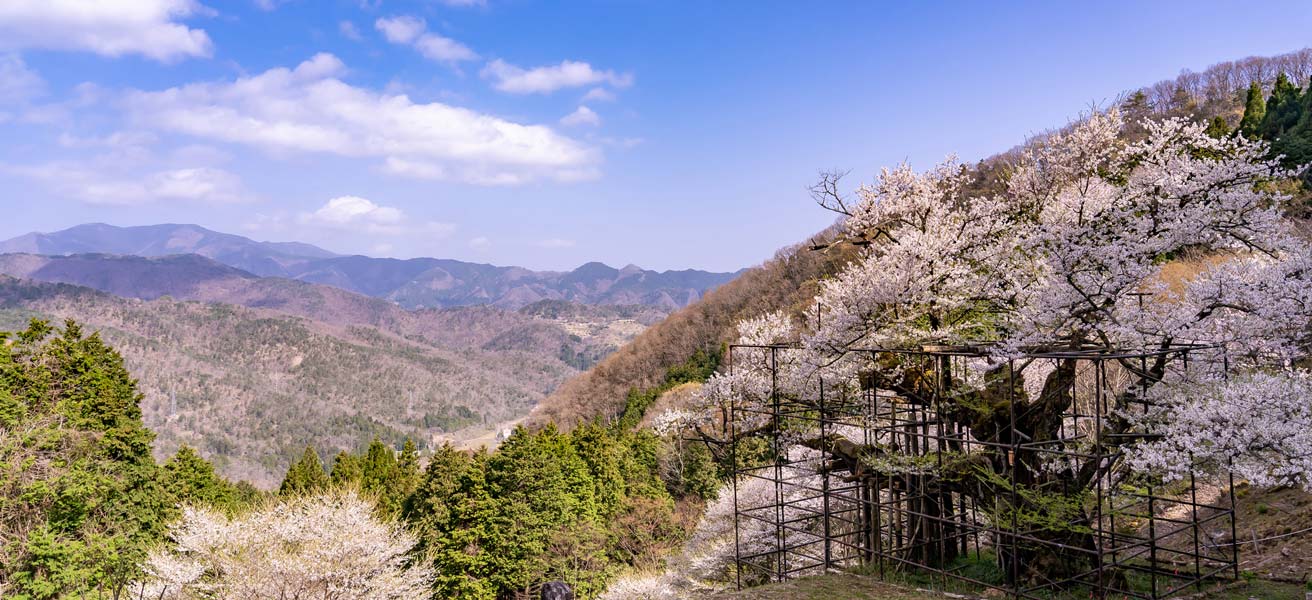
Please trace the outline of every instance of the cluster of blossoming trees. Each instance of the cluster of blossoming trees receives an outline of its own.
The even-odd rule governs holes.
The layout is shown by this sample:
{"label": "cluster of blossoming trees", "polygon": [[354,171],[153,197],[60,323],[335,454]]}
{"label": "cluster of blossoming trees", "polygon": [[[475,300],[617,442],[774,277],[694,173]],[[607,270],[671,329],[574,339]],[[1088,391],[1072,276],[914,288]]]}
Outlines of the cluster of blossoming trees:
{"label": "cluster of blossoming trees", "polygon": [[[973,173],[951,160],[924,174],[904,166],[886,171],[850,199],[838,193],[837,179],[829,176],[816,189],[820,204],[844,215],[847,241],[862,246],[861,258],[823,283],[811,307],[802,314],[771,313],[740,324],[740,344],[791,344],[788,353],[748,347],[735,349],[732,371],[715,375],[704,387],[699,406],[663,415],[660,426],[724,442],[768,429],[768,415],[739,410],[731,425],[729,406],[762,406],[780,396],[793,403],[816,405],[822,382],[827,393],[876,388],[928,406],[981,442],[1056,438],[1072,405],[1078,359],[1054,359],[1038,381],[1021,381],[1013,365],[1039,351],[1136,351],[1155,358],[1122,366],[1123,383],[1110,400],[1110,418],[1087,444],[1096,451],[1118,446],[1123,461],[1093,460],[1056,469],[1034,456],[1009,457],[988,449],[959,472],[924,475],[941,489],[993,503],[1002,501],[985,479],[1004,474],[1038,490],[1087,489],[1110,472],[1152,472],[1173,480],[1200,469],[1224,468],[1259,485],[1300,485],[1312,490],[1312,379],[1306,371],[1312,310],[1312,249],[1282,212],[1287,182],[1299,174],[1284,168],[1265,143],[1238,135],[1212,137],[1202,125],[1179,119],[1142,123],[1148,134],[1140,142],[1125,142],[1122,118],[1115,112],[1095,115],[1024,149],[999,192],[973,195]],[[925,368],[892,356],[876,361],[857,349],[903,349],[948,345],[982,349],[970,372],[957,378],[952,395],[935,394]],[[850,460],[895,454],[897,447],[868,447],[847,453]],[[797,445],[837,452],[832,439],[789,439]],[[1169,352],[1184,345],[1196,349],[1187,368]],[[1027,416],[1013,425],[997,416],[1010,410]],[[1042,506],[1015,506],[1012,511],[1042,512]]]}

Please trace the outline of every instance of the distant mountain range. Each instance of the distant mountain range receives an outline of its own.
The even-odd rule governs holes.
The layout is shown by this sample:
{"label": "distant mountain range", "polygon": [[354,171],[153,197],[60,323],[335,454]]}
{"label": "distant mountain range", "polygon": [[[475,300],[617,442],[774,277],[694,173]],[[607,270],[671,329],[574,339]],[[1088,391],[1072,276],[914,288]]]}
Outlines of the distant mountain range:
{"label": "distant mountain range", "polygon": [[[277,277],[327,285],[394,302],[408,309],[484,305],[515,309],[544,300],[563,300],[586,304],[643,305],[678,308],[699,300],[706,292],[734,278],[738,273],[717,273],[695,270],[655,272],[631,265],[618,269],[594,261],[569,272],[540,272],[517,267],[503,267],[445,259],[419,258],[405,260],[341,255],[307,244],[292,242],[261,242],[192,225],[167,224],[133,227],[87,224],[52,233],[30,233],[0,243],[0,253],[58,256],[88,254],[151,257],[191,254],[212,259],[168,262],[169,281],[145,281],[146,286],[167,287],[195,279],[211,279],[218,275],[241,279],[248,276]],[[98,276],[109,285],[121,285],[132,278],[116,271],[71,274],[80,269],[140,269],[142,263],[111,261],[98,257],[45,265],[39,268],[58,270],[71,279],[40,277],[36,279],[76,283],[122,295],[149,298],[149,293],[121,293],[87,281]],[[160,264],[152,265],[153,275],[159,275]]]}

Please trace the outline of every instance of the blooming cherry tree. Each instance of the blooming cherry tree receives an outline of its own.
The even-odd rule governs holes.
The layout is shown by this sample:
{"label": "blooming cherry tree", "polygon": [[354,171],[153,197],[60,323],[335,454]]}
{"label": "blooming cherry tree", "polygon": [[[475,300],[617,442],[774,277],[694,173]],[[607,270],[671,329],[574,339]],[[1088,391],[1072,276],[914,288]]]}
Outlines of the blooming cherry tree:
{"label": "blooming cherry tree", "polygon": [[[822,439],[793,438],[792,442],[877,471],[910,473],[941,489],[1010,511],[1059,521],[1042,498],[1056,488],[1074,495],[1127,466],[1178,477],[1202,466],[1225,467],[1260,484],[1299,484],[1312,489],[1312,383],[1298,365],[1309,356],[1312,310],[1312,250],[1280,211],[1286,199],[1278,184],[1297,175],[1270,157],[1266,144],[1241,137],[1212,138],[1202,125],[1179,119],[1145,123],[1142,141],[1125,143],[1119,114],[1097,114],[1025,148],[996,192],[977,195],[973,172],[950,160],[923,174],[904,166],[885,171],[851,199],[838,193],[838,178],[828,175],[815,190],[822,206],[843,214],[847,242],[860,246],[860,258],[821,285],[812,307],[795,320],[779,312],[743,323],[740,340],[754,346],[793,342],[792,353],[754,347],[734,349],[732,372],[714,376],[703,389],[699,409],[665,419],[666,428],[687,427],[702,435],[728,419],[729,406],[759,406],[770,400],[816,405],[820,390],[879,389],[933,410],[985,449],[930,470],[897,457],[901,448],[855,445],[838,432]],[[1081,378],[1075,358],[1056,358],[1020,373],[1010,365],[1041,352],[1105,352],[1123,349],[1156,357],[1138,364],[1122,361],[1109,419],[1096,431],[1084,431],[1088,449],[1123,448],[1128,460],[1073,459],[1053,466],[1036,452],[1004,455],[999,444],[1015,438],[1056,440],[1064,427],[1089,427],[1068,419]],[[932,345],[971,346],[980,356],[950,380],[951,394],[929,387],[938,365],[899,359],[896,353],[872,362],[864,349],[914,349]],[[727,431],[751,436],[773,426],[757,413],[745,410]],[[1005,499],[990,482],[1005,474],[1027,487]],[[1062,530],[1048,533],[1070,547],[1089,547],[1088,535]],[[1170,359],[1179,347],[1191,347],[1190,363]],[[1037,563],[1045,557],[1015,556],[1015,561]],[[1006,413],[1023,415],[1009,425]]]}
{"label": "blooming cherry tree", "polygon": [[416,540],[397,525],[383,523],[374,518],[372,505],[351,492],[281,501],[241,516],[230,517],[210,509],[185,508],[183,518],[170,529],[171,544],[152,553],[143,569],[147,576],[131,596],[161,599],[243,599],[274,598],[398,600],[428,596],[431,575],[425,561],[413,561],[408,555]]}

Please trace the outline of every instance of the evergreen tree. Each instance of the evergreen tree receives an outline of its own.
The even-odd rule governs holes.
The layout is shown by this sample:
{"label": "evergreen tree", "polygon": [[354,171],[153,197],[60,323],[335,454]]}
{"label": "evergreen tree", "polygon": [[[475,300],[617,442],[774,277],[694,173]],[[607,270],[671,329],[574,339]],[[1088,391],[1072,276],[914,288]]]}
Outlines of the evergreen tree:
{"label": "evergreen tree", "polygon": [[373,496],[381,513],[390,516],[398,513],[405,495],[398,487],[401,483],[396,452],[377,438],[374,438],[366,451],[361,464],[361,490]]}
{"label": "evergreen tree", "polygon": [[189,446],[183,445],[163,466],[164,489],[179,503],[187,503],[200,504],[222,509],[232,508],[240,502],[235,488],[216,473],[213,466]]}
{"label": "evergreen tree", "polygon": [[175,514],[176,499],[160,485],[164,480],[150,453],[153,434],[143,426],[139,404],[142,398],[122,359],[95,334],[86,336],[75,322],[67,321],[61,331],[36,319],[25,330],[14,335],[0,334],[0,419],[5,419],[7,435],[0,436],[0,557],[0,579],[7,597],[38,599],[65,597],[103,597],[121,592],[138,573],[136,566],[149,548],[162,537],[165,522]]}
{"label": "evergreen tree", "polygon": [[329,475],[326,473],[318,455],[312,446],[307,446],[301,458],[290,466],[279,488],[279,495],[300,495],[313,493],[327,488],[330,483]]}
{"label": "evergreen tree", "polygon": [[1274,84],[1272,92],[1266,103],[1265,111],[1257,133],[1265,140],[1274,141],[1287,131],[1293,129],[1299,121],[1302,110],[1300,91],[1282,72]]}
{"label": "evergreen tree", "polygon": [[[453,478],[454,490],[440,501],[441,511],[432,511],[434,529],[421,532],[423,549],[434,558],[434,598],[457,598],[473,600],[496,600],[505,583],[505,574],[515,571],[519,556],[508,548],[511,544],[506,535],[512,524],[504,513],[505,501],[495,497],[486,480],[488,455],[480,452]],[[435,477],[430,479],[438,490],[448,489]],[[428,499],[436,507],[438,500]]]}
{"label": "evergreen tree", "polygon": [[621,507],[625,494],[625,479],[621,470],[624,460],[623,448],[604,427],[595,423],[582,425],[570,434],[570,439],[576,453],[587,466],[593,497],[596,503],[598,516],[604,519],[612,517]]}
{"label": "evergreen tree", "polygon": [[420,536],[421,545],[431,544],[451,528],[452,518],[451,503],[461,485],[461,479],[474,465],[473,460],[466,454],[455,449],[449,444],[444,444],[432,456],[415,490],[403,502],[402,517]]}
{"label": "evergreen tree", "polygon": [[411,439],[407,437],[404,442],[403,446],[397,460],[396,473],[396,483],[393,494],[397,499],[397,506],[401,505],[407,497],[411,495],[420,481],[420,470],[418,449]]}
{"label": "evergreen tree", "polygon": [[1260,83],[1255,80],[1249,87],[1245,103],[1245,110],[1239,126],[1239,131],[1244,135],[1251,138],[1259,136],[1262,123],[1266,113],[1266,105]]}
{"label": "evergreen tree", "polygon": [[1227,120],[1222,116],[1217,115],[1213,117],[1209,122],[1206,132],[1209,136],[1219,139],[1227,137],[1231,134]]}
{"label": "evergreen tree", "polygon": [[333,466],[330,475],[331,484],[338,487],[359,485],[361,480],[361,463],[359,458],[345,451],[341,451],[335,456]]}

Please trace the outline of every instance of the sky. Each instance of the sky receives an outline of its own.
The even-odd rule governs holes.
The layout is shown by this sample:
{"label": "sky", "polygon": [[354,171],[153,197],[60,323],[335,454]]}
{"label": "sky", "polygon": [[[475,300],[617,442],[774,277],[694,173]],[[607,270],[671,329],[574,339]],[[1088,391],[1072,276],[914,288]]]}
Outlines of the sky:
{"label": "sky", "polygon": [[1312,5],[1304,1],[1232,2],[858,2],[850,3],[456,0],[0,0],[0,239],[91,222],[130,225],[188,222],[261,240],[310,242],[336,252],[407,258],[419,255],[561,271],[592,260],[657,269],[735,270],[758,263],[834,222],[805,192],[820,170],[847,169],[852,187],[901,162],[927,169],[952,153],[969,162],[1006,150],[1124,92],[1225,60],[1287,52],[1312,44]]}

